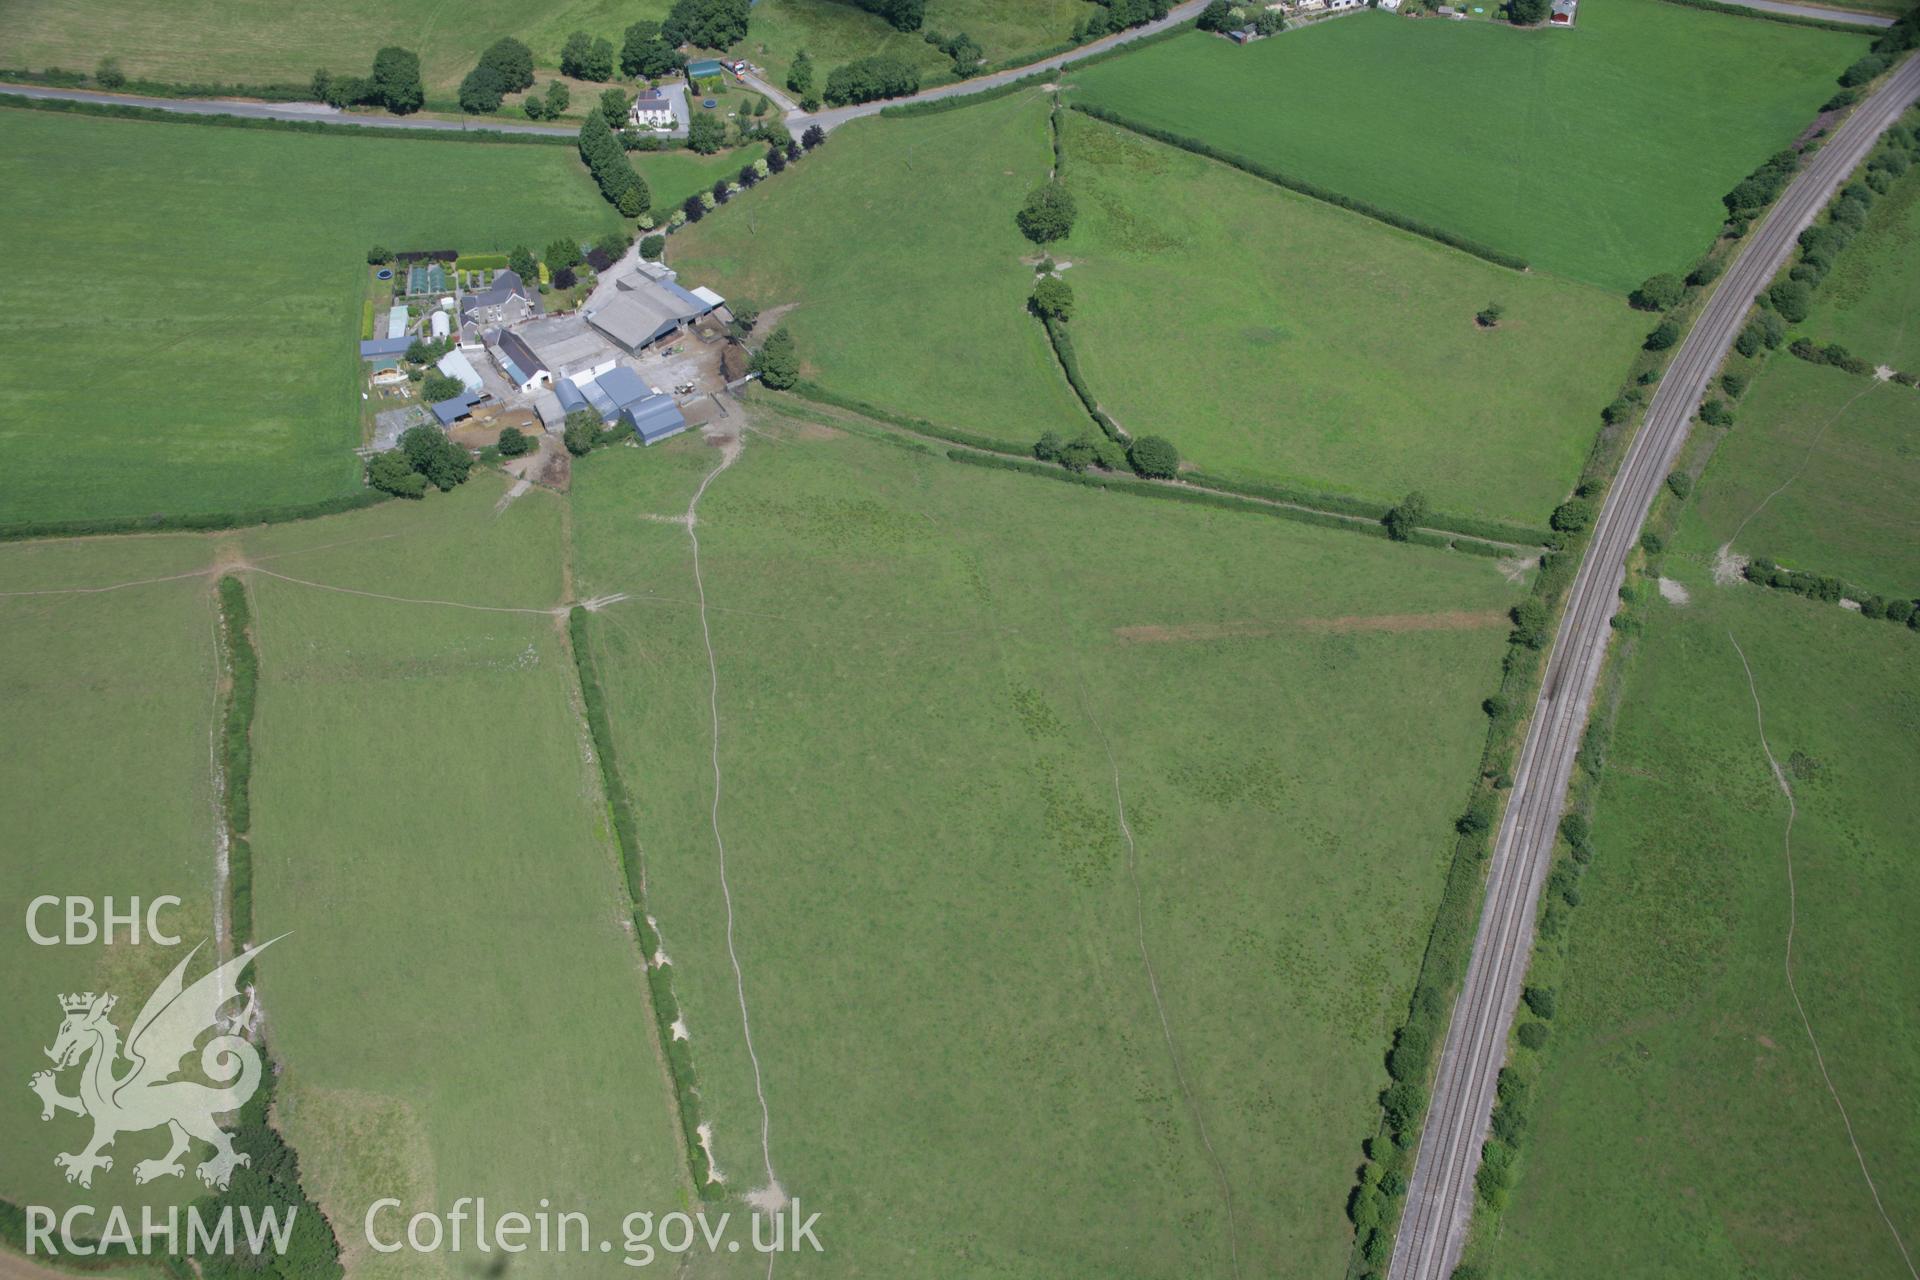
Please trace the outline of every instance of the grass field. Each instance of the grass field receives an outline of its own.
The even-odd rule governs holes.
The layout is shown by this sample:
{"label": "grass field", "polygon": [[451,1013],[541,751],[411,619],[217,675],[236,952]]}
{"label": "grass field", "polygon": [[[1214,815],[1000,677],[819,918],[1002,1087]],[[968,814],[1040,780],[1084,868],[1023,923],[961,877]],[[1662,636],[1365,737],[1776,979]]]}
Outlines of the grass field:
{"label": "grass field", "polygon": [[[1586,880],[1521,1176],[1492,1253],[1492,1276],[1774,1277],[1903,1275],[1902,1259],[1879,1216],[1782,975],[1791,900],[1796,905],[1793,977],[1890,1219],[1909,1243],[1920,1233],[1920,1057],[1913,994],[1920,986],[1920,962],[1907,940],[1920,889],[1910,843],[1919,812],[1911,782],[1920,766],[1920,679],[1911,632],[1778,592],[1714,587],[1702,561],[1668,556],[1666,571],[1691,588],[1691,606],[1661,609],[1632,668],[1595,818],[1596,855]],[[1731,633],[1751,662],[1770,743],[1795,792],[1791,886],[1781,852],[1788,808],[1763,755],[1752,698]]]}
{"label": "grass field", "polygon": [[[625,27],[639,19],[661,20],[670,9],[670,0],[568,0],[534,9],[505,0],[477,0],[452,13],[436,0],[327,0],[295,24],[267,0],[218,0],[208,5],[169,0],[130,8],[101,0],[16,0],[0,33],[0,67],[92,71],[101,56],[114,56],[131,76],[181,82],[305,84],[318,66],[340,74],[365,74],[378,47],[392,43],[418,51],[430,94],[449,97],[485,47],[507,35],[529,44],[542,81],[557,73],[560,51],[570,32],[584,30],[620,45]],[[781,84],[795,52],[805,47],[819,69],[818,84],[833,65],[873,52],[905,57],[931,72],[952,66],[917,33],[899,33],[883,20],[837,0],[763,0],[753,10],[747,40],[733,50],[764,64]],[[1076,22],[1095,7],[1087,0],[929,0],[924,27],[946,34],[965,32],[980,42],[990,63],[1066,41]]]}
{"label": "grass field", "polygon": [[[196,126],[113,121],[29,111],[0,111],[0,181],[13,195],[0,219],[9,243],[33,246],[0,283],[1,331],[11,357],[0,370],[0,434],[9,462],[0,475],[0,519],[12,522],[209,511],[312,501],[358,490],[359,398],[356,348],[364,256],[368,245],[489,248],[601,233],[616,221],[570,149],[291,135]],[[685,194],[708,168],[676,155],[643,163],[664,197]]]}
{"label": "grass field", "polygon": [[1719,198],[1767,155],[1792,141],[1834,89],[1834,76],[1865,49],[1863,37],[1736,18],[1645,0],[1599,0],[1583,7],[1575,31],[1520,31],[1489,22],[1410,21],[1377,14],[1346,18],[1243,48],[1196,33],[1075,73],[1079,98],[1255,159],[1284,172],[1522,255],[1539,268],[1623,292],[1657,271],[1683,270],[1707,248],[1724,214]]}
{"label": "grass field", "polygon": [[[86,1121],[67,1114],[43,1123],[40,1102],[25,1086],[30,1075],[51,1065],[42,1051],[53,1043],[63,1015],[56,997],[67,992],[112,991],[122,999],[123,1031],[155,984],[189,947],[211,937],[215,883],[210,729],[215,713],[214,610],[204,575],[99,594],[23,596],[13,594],[194,574],[208,564],[208,548],[193,538],[150,538],[0,547],[0,640],[11,658],[0,691],[8,727],[0,746],[0,883],[8,927],[0,935],[0,957],[18,1008],[0,1033],[0,1067],[9,1086],[0,1092],[0,1198],[61,1208],[74,1204],[138,1204],[192,1198],[201,1185],[165,1180],[137,1189],[132,1165],[162,1152],[164,1135],[128,1134],[115,1150],[115,1169],[96,1174],[91,1192],[66,1183],[52,1157],[81,1149],[90,1130]],[[25,929],[29,901],[42,895],[113,898],[122,912],[130,897],[178,896],[184,904],[160,919],[184,941],[180,951],[148,945],[39,946]],[[41,929],[62,932],[57,907],[41,914]],[[75,1091],[71,1072],[60,1088]]]}
{"label": "grass field", "polygon": [[[1208,471],[1392,501],[1418,488],[1440,509],[1544,524],[1546,513],[1567,494],[1647,320],[1601,290],[1500,268],[1074,113],[1062,117],[1067,182],[1083,212],[1072,237],[1058,251],[1079,305],[1070,326],[1083,371],[1103,406],[1131,432],[1165,434]],[[1482,331],[1473,317],[1494,300],[1505,309],[1498,328]]]}
{"label": "grass field", "polygon": [[1838,341],[1863,358],[1920,374],[1920,171],[1911,170],[1887,195],[1876,201],[1864,230],[1846,250],[1816,294],[1815,310],[1802,327],[1824,342]]}
{"label": "grass field", "polygon": [[1919,395],[1912,389],[1806,363],[1781,352],[1771,360],[1740,406],[1737,428],[1719,445],[1696,503],[1696,517],[1683,529],[1681,550],[1707,557],[1729,540],[1735,553],[1767,556],[1789,566],[1843,578],[1880,594],[1920,593],[1920,515],[1911,498],[1920,482]]}
{"label": "grass field", "polygon": [[[1439,887],[1450,827],[1484,733],[1476,697],[1494,679],[1513,593],[1490,564],[1246,516],[1118,497],[977,469],[811,429],[784,435],[763,419],[740,461],[714,481],[700,508],[701,559],[719,676],[721,810],[740,964],[768,1101],[774,1173],[821,1221],[829,1256],[783,1274],[1228,1275],[1223,1195],[1171,1066],[1141,965],[1127,849],[1115,816],[1115,768],[1138,849],[1139,907],[1182,1062],[1234,1196],[1242,1274],[1329,1275],[1347,1255],[1341,1204],[1384,1077],[1379,1057],[1409,985]],[[709,816],[708,681],[685,529],[650,518],[680,513],[717,452],[686,440],[666,449],[598,455],[574,477],[580,591],[636,594],[592,621],[660,920],[714,1118],[719,1164],[740,1190],[765,1183],[752,1071],[744,1049]]]}
{"label": "grass field", "polygon": [[670,259],[686,275],[766,308],[798,303],[789,318],[807,375],[835,390],[891,410],[1027,445],[1050,427],[1075,432],[1088,420],[1055,365],[1044,331],[1024,310],[1034,273],[1020,261],[1029,249],[1012,220],[1025,194],[1045,177],[1051,162],[1044,97],[1020,94],[954,112],[907,120],[860,121],[836,131],[829,143],[787,175],[674,237]]}
{"label": "grass field", "polygon": [[[555,618],[350,596],[268,576],[271,572],[362,592],[538,610],[564,599],[562,502],[538,489],[496,516],[501,482],[481,475],[451,496],[260,532],[245,538],[263,674],[255,733],[255,892],[258,936],[291,935],[260,962],[283,1077],[280,1116],[322,1205],[341,1228],[355,1275],[466,1273],[476,1258],[368,1254],[358,1225],[374,1197],[393,1194],[414,1208],[444,1208],[462,1195],[530,1213],[541,1199],[590,1213],[606,1235],[627,1210],[683,1208],[688,1194],[638,953],[624,920],[624,894],[577,705],[571,660]],[[541,1258],[542,1274],[572,1273],[608,1263],[579,1257]]]}

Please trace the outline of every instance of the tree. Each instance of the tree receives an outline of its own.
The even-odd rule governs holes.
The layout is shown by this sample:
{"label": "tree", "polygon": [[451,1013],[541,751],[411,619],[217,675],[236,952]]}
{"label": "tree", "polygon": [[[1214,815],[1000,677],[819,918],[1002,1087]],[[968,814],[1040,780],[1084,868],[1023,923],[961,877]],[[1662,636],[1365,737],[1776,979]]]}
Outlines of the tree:
{"label": "tree", "polygon": [[1629,297],[1630,305],[1640,310],[1652,312],[1666,311],[1678,304],[1685,297],[1685,286],[1673,274],[1661,273],[1648,278]]}
{"label": "tree", "polygon": [[392,252],[383,246],[376,245],[369,248],[367,252],[367,262],[371,265],[382,265],[390,262],[394,259]]}
{"label": "tree", "polygon": [[421,388],[422,399],[431,405],[461,396],[465,390],[464,384],[458,379],[440,372],[436,369],[426,375]]}
{"label": "tree", "polygon": [[[1810,286],[1804,281],[1790,279],[1775,284],[1768,292],[1767,298],[1780,317],[1790,323],[1798,323],[1805,320],[1811,309],[1813,296]],[[1768,346],[1776,346],[1776,342],[1769,342]]]}
{"label": "tree", "polygon": [[501,105],[506,90],[500,76],[492,67],[482,64],[470,71],[459,86],[458,98],[462,111],[472,114],[485,114],[497,111]]}
{"label": "tree", "polygon": [[628,121],[632,103],[627,93],[621,88],[609,88],[600,94],[596,108],[599,113],[605,120],[610,130],[617,131],[625,127]]}
{"label": "tree", "polygon": [[623,72],[630,76],[654,79],[670,74],[685,65],[685,58],[661,36],[659,23],[643,20],[628,26],[624,32],[620,63]]}
{"label": "tree", "polygon": [[547,114],[546,102],[540,95],[530,93],[523,100],[521,106],[529,119],[537,121],[545,118]]}
{"label": "tree", "polygon": [[1135,438],[1128,448],[1128,461],[1138,474],[1151,478],[1169,479],[1177,475],[1180,463],[1180,456],[1175,446],[1163,437],[1149,435]]}
{"label": "tree", "polygon": [[579,281],[574,267],[562,267],[552,272],[552,286],[559,289],[570,289]]}
{"label": "tree", "polygon": [[759,373],[762,384],[770,389],[783,390],[791,388],[799,378],[799,363],[793,337],[784,326],[773,330],[753,359],[753,369]]}
{"label": "tree", "polygon": [[1039,317],[1063,322],[1071,319],[1074,303],[1073,291],[1066,281],[1054,276],[1044,276],[1037,282],[1029,301],[1030,309]]}
{"label": "tree", "polygon": [[[806,151],[812,151],[826,141],[826,132],[821,126],[815,124],[809,126],[804,132],[800,141],[800,146]],[[791,146],[789,152],[789,159],[797,158]]]}
{"label": "tree", "polygon": [[1549,1029],[1545,1024],[1537,1021],[1524,1023],[1518,1030],[1517,1037],[1520,1044],[1527,1049],[1538,1051],[1543,1048],[1549,1037]]}
{"label": "tree", "polygon": [[569,35],[563,47],[560,62],[562,73],[577,79],[600,82],[611,79],[614,71],[615,55],[612,43],[604,38],[595,38],[585,31],[575,31]]}
{"label": "tree", "polygon": [[333,79],[331,74],[326,68],[320,68],[315,70],[310,82],[313,97],[318,101],[325,102],[329,100]]}
{"label": "tree", "polygon": [[503,37],[488,47],[480,56],[479,66],[491,68],[499,77],[506,92],[517,92],[530,88],[534,82],[534,65],[531,51],[524,43],[511,37]]}
{"label": "tree", "polygon": [[557,118],[566,112],[571,103],[571,92],[569,87],[564,81],[556,79],[549,83],[545,96],[546,100],[545,113],[548,118]]}
{"label": "tree", "polygon": [[769,148],[765,161],[770,173],[778,174],[784,171],[788,163],[785,148],[774,146]]}
{"label": "tree", "polygon": [[1526,986],[1523,995],[1523,999],[1528,1008],[1536,1017],[1550,1021],[1555,1015],[1555,993],[1552,988],[1540,986]]}
{"label": "tree", "polygon": [[425,95],[421,77],[419,56],[412,51],[395,46],[380,48],[374,59],[370,84],[372,96],[394,113],[403,115],[418,111],[424,103]]}
{"label": "tree", "polygon": [[802,48],[796,55],[790,67],[786,82],[786,86],[791,93],[804,97],[812,92],[814,84],[814,66],[808,52]]}
{"label": "tree", "polygon": [[376,454],[369,462],[367,473],[368,482],[374,488],[401,497],[418,499],[424,496],[427,481],[424,475],[415,471],[401,452],[397,449]]}
{"label": "tree", "polygon": [[572,456],[584,456],[592,450],[601,429],[601,421],[593,411],[583,409],[569,413],[564,420],[563,431],[563,444]]}
{"label": "tree", "polygon": [[915,94],[920,89],[920,76],[917,68],[901,59],[886,55],[869,55],[836,68],[829,74],[824,92],[826,101],[836,105],[860,103]]}
{"label": "tree", "polygon": [[1507,11],[1509,21],[1516,25],[1536,25],[1546,20],[1550,10],[1550,0],[1508,0]]}
{"label": "tree", "polygon": [[688,197],[682,206],[680,212],[687,222],[696,223],[705,217],[707,206],[699,193]]}
{"label": "tree", "polygon": [[726,139],[726,127],[723,121],[710,112],[696,111],[689,122],[687,141],[689,148],[700,154],[715,154],[724,146]]}
{"label": "tree", "polygon": [[1234,28],[1236,24],[1232,6],[1228,0],[1211,0],[1196,20],[1197,29],[1208,32],[1223,33]]}
{"label": "tree", "polygon": [[[605,198],[616,205],[624,216],[639,217],[650,207],[650,193],[643,179],[637,174],[608,122],[603,110],[597,109],[588,113],[578,135],[579,152]],[[610,93],[625,97],[621,91],[611,89]]]}
{"label": "tree", "polygon": [[722,50],[746,38],[749,26],[750,0],[676,0],[661,29],[663,37],[671,45],[690,45]]}
{"label": "tree", "polygon": [[1670,348],[1678,342],[1680,334],[1679,326],[1673,320],[1663,320],[1646,338],[1644,348],[1650,351],[1662,351]]}
{"label": "tree", "polygon": [[664,251],[666,240],[664,235],[655,234],[645,237],[640,244],[640,254],[643,259],[649,261],[658,261]]}
{"label": "tree", "polygon": [[1407,494],[1398,504],[1388,511],[1384,521],[1390,537],[1395,540],[1406,541],[1425,519],[1429,510],[1426,495],[1418,490]]}
{"label": "tree", "polygon": [[1487,307],[1476,314],[1475,321],[1480,328],[1490,329],[1496,327],[1504,313],[1503,306],[1497,302],[1490,302]]}
{"label": "tree", "polygon": [[538,264],[531,250],[523,244],[513,248],[509,254],[509,267],[525,282],[530,284],[538,282]]}
{"label": "tree", "polygon": [[127,78],[116,58],[107,57],[100,60],[95,71],[94,79],[99,86],[105,89],[112,90],[120,88],[126,84]]}
{"label": "tree", "polygon": [[434,426],[416,426],[401,434],[398,450],[412,469],[445,492],[465,481],[471,469],[472,459],[466,450],[450,440]]}
{"label": "tree", "polygon": [[1076,207],[1072,195],[1058,181],[1050,181],[1031,192],[1016,217],[1020,229],[1029,240],[1037,244],[1046,244],[1066,237],[1071,230],[1076,214]]}
{"label": "tree", "polygon": [[535,446],[534,441],[517,427],[510,425],[503,429],[496,443],[502,457],[510,458],[519,457],[533,450]]}
{"label": "tree", "polygon": [[1594,504],[1586,498],[1575,498],[1563,503],[1551,513],[1549,524],[1554,530],[1564,533],[1578,533],[1592,526],[1596,513]]}

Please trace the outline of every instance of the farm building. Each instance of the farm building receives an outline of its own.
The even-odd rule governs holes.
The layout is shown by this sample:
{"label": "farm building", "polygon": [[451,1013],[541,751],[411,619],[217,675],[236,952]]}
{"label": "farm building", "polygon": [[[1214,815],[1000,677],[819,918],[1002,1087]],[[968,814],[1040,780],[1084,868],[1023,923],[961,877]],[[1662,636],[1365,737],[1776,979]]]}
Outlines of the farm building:
{"label": "farm building", "polygon": [[678,333],[691,322],[710,313],[723,304],[724,300],[710,289],[686,290],[670,278],[655,279],[636,271],[617,279],[613,299],[586,313],[587,320],[608,339],[631,355],[663,338]]}
{"label": "farm building", "polygon": [[361,358],[367,360],[378,360],[403,355],[410,347],[413,340],[405,336],[394,338],[377,338],[360,341],[359,350]]}
{"label": "farm building", "polygon": [[697,85],[700,81],[722,77],[726,70],[719,61],[711,59],[703,59],[690,62],[685,69],[688,80]]}
{"label": "farm building", "polygon": [[649,89],[639,94],[630,108],[629,117],[633,125],[644,128],[671,128],[675,121],[670,99],[658,89]]}
{"label": "farm building", "polygon": [[1549,25],[1570,27],[1575,22],[1578,0],[1553,0],[1549,21]]}
{"label": "farm building", "polygon": [[534,385],[549,386],[564,378],[590,379],[613,367],[618,357],[607,341],[576,314],[539,319],[493,337],[495,363],[505,359],[517,368],[516,382],[524,391]]}
{"label": "farm building", "polygon": [[543,389],[534,396],[534,408],[544,427],[550,431],[558,430],[563,426],[566,411],[562,406],[557,395],[553,390]]}
{"label": "farm building", "polygon": [[598,378],[599,389],[614,403],[615,412],[607,417],[627,422],[632,427],[643,444],[651,444],[677,434],[686,428],[686,419],[672,397],[652,389],[631,369],[618,367]]}
{"label": "farm building", "polygon": [[485,394],[472,390],[465,390],[458,396],[433,404],[431,409],[442,428],[449,427],[460,420],[469,416],[474,406],[486,399]]}
{"label": "farm building", "polygon": [[458,350],[453,350],[441,357],[437,363],[438,370],[447,376],[458,380],[471,392],[479,392],[485,387],[481,376],[464,353]]}

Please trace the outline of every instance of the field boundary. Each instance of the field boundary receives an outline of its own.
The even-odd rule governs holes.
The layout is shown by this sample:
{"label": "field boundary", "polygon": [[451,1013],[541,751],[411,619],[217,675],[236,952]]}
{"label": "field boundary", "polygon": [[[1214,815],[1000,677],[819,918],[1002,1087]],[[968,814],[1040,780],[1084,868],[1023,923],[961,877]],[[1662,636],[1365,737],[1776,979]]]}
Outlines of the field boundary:
{"label": "field boundary", "polygon": [[365,488],[360,492],[303,504],[208,513],[113,517],[60,521],[31,521],[0,525],[0,542],[44,539],[168,532],[215,532],[254,526],[293,522],[368,508],[393,499],[388,494]]}
{"label": "field boundary", "polygon": [[1802,15],[1768,10],[1716,0],[1662,0],[1676,6],[1788,25],[1860,35],[1880,28],[1866,24],[1841,20],[1815,18]]}
{"label": "field boundary", "polygon": [[1217,148],[1208,142],[1139,122],[1096,104],[1073,102],[1068,107],[1103,122],[1230,166],[1277,186],[1357,214],[1521,273],[1531,270],[1527,260],[1472,239],[1360,199],[1339,193],[1268,167],[1255,160]]}
{"label": "field boundary", "polygon": [[109,118],[179,124],[384,139],[434,140],[469,143],[576,147],[577,141],[573,136],[507,132],[488,129],[431,128],[280,119],[272,117],[248,117],[225,113],[202,113],[130,104],[106,103],[60,98],[38,98],[0,90],[0,108],[61,112]]}
{"label": "field boundary", "polygon": [[666,1061],[687,1164],[699,1199],[714,1202],[724,1197],[724,1184],[715,1181],[700,1135],[699,1086],[688,1042],[674,1037],[673,1028],[680,1015],[669,966],[655,963],[664,947],[646,907],[645,874],[631,799],[619,773],[605,697],[598,678],[588,629],[589,609],[577,605],[568,611],[568,636],[590,736],[603,785],[603,794],[619,850],[635,934],[641,953],[660,1050]]}
{"label": "field boundary", "polygon": [[226,829],[227,901],[219,906],[228,913],[228,931],[236,951],[243,950],[253,935],[253,867],[250,844],[251,733],[257,698],[260,660],[252,636],[250,607],[244,584],[230,573],[217,580],[221,659],[228,682],[221,718],[219,759],[222,767],[220,809]]}

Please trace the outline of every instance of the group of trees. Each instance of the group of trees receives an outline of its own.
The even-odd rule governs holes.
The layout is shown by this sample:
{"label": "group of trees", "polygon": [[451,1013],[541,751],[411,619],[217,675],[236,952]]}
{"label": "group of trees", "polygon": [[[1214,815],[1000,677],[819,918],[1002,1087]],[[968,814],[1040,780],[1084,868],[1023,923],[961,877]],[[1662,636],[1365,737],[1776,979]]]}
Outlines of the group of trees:
{"label": "group of trees", "polygon": [[717,49],[726,48],[747,37],[751,0],[676,0],[661,28],[662,37],[672,46],[687,45]]}
{"label": "group of trees", "polygon": [[504,37],[485,49],[475,67],[462,81],[458,93],[461,109],[474,114],[489,113],[498,110],[505,95],[531,88],[534,83],[532,51],[523,43],[510,37]]}
{"label": "group of trees", "polygon": [[796,344],[789,330],[782,326],[774,330],[754,355],[751,366],[758,375],[762,385],[774,390],[788,390],[799,380],[799,364]]}
{"label": "group of trees", "polygon": [[473,465],[469,452],[433,426],[416,426],[402,433],[396,449],[374,455],[368,466],[368,481],[373,487],[400,497],[421,498],[429,482],[445,493],[465,481]]}
{"label": "group of trees", "polygon": [[824,92],[825,100],[837,106],[911,95],[920,91],[919,69],[898,58],[888,55],[870,55],[835,68],[829,75]]}
{"label": "group of trees", "polygon": [[595,37],[584,31],[575,31],[569,35],[561,51],[560,66],[562,73],[573,78],[595,82],[604,82],[613,79],[616,63],[615,51],[611,41],[603,37]]}
{"label": "group of trees", "polygon": [[605,198],[626,217],[637,218],[647,213],[650,206],[650,193],[644,181],[629,162],[624,147],[616,137],[603,112],[597,110],[589,113],[579,132],[578,143],[580,153]]}
{"label": "group of trees", "polygon": [[620,58],[621,69],[627,75],[651,80],[670,75],[684,68],[687,59],[663,35],[659,23],[643,20],[632,24],[625,29]]}
{"label": "group of trees", "polygon": [[1859,604],[1861,615],[1867,618],[1885,620],[1920,631],[1920,601],[1904,597],[1886,597],[1864,591],[1836,577],[1789,569],[1766,557],[1755,557],[1744,567],[1744,577],[1755,584],[1788,591],[1832,604],[1848,598]]}
{"label": "group of trees", "polygon": [[322,67],[313,74],[312,87],[316,97],[336,107],[373,104],[400,116],[421,110],[425,100],[419,57],[412,51],[396,46],[386,46],[377,51],[369,77],[335,76]]}
{"label": "group of trees", "polygon": [[984,56],[984,50],[980,44],[964,32],[952,35],[946,35],[931,29],[922,32],[924,40],[951,59],[955,75],[965,79],[977,69]]}
{"label": "group of trees", "polygon": [[1073,38],[1076,43],[1083,43],[1119,31],[1142,25],[1166,17],[1170,7],[1168,0],[1097,0],[1103,7],[1080,21],[1073,30]]}
{"label": "group of trees", "polygon": [[1508,0],[1506,11],[1509,21],[1515,25],[1537,25],[1546,21],[1551,13],[1551,0]]}
{"label": "group of trees", "polygon": [[564,80],[555,79],[549,83],[544,95],[530,93],[522,100],[522,107],[529,118],[535,120],[558,118],[566,112],[571,104],[571,90]]}

